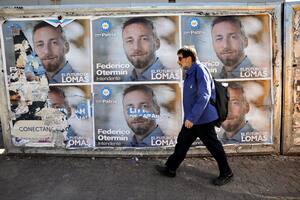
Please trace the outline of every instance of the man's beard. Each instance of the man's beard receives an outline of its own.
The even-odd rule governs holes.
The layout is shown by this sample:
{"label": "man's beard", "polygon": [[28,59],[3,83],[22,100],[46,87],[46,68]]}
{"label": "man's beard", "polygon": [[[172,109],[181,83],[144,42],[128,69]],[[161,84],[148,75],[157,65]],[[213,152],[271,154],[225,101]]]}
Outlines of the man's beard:
{"label": "man's beard", "polygon": [[143,57],[135,59],[130,57],[131,56],[127,55],[127,58],[131,63],[134,67],[134,68],[141,69],[145,69],[145,70],[153,63],[151,62],[155,62],[155,56],[153,53],[153,55],[145,57],[145,59],[141,58]]}
{"label": "man's beard", "polygon": [[130,127],[135,134],[136,135],[145,135],[145,133],[149,131],[149,128],[143,127],[135,127],[137,128],[133,127]]}
{"label": "man's beard", "polygon": [[130,61],[135,68],[140,69],[146,69],[148,66],[149,62],[145,60],[137,59],[139,60],[130,60]]}
{"label": "man's beard", "polygon": [[237,59],[232,59],[228,58],[222,59],[224,58],[219,58],[225,66],[233,66],[237,65],[237,64],[239,60]]}
{"label": "man's beard", "polygon": [[228,122],[225,120],[222,125],[222,127],[225,131],[230,132],[235,131],[239,128],[242,123],[243,123],[244,119],[240,118],[242,119],[237,119],[233,120],[235,121],[231,120]]}
{"label": "man's beard", "polygon": [[141,136],[145,135],[149,132],[151,128],[155,126],[155,121],[153,121],[151,120],[137,126],[133,125],[131,125],[128,121],[127,123],[130,128],[134,133],[135,135],[139,135]]}
{"label": "man's beard", "polygon": [[244,52],[239,52],[239,54],[237,56],[233,57],[226,57],[226,55],[224,59],[224,57],[221,56],[223,55],[218,55],[218,57],[225,66],[231,66],[233,71],[234,68],[232,67],[235,67],[240,63],[241,59],[245,57],[243,53]]}
{"label": "man's beard", "polygon": [[54,62],[49,62],[46,64],[45,65],[42,59],[42,62],[44,67],[47,72],[56,72],[60,70],[60,65],[64,66],[65,62],[65,60],[63,57],[58,60]]}

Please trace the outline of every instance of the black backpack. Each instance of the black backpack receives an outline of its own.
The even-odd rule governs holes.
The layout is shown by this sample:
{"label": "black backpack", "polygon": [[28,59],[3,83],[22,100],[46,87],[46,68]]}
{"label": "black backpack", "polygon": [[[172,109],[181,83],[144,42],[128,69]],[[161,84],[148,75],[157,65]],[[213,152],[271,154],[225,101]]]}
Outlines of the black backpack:
{"label": "black backpack", "polygon": [[228,109],[229,95],[226,87],[222,85],[222,83],[213,79],[215,87],[216,94],[216,98],[215,102],[211,97],[210,102],[216,109],[218,113],[219,118],[215,121],[215,126],[220,127],[223,121],[225,121],[227,117],[228,111]]}

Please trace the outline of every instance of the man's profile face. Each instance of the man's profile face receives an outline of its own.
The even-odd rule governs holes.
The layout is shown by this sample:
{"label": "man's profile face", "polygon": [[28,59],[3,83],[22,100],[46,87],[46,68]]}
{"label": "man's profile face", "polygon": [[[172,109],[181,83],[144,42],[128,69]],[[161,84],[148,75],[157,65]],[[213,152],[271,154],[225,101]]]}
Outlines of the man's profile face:
{"label": "man's profile face", "polygon": [[157,110],[156,112],[153,103],[152,96],[151,96],[140,90],[136,90],[128,93],[124,96],[123,101],[123,111],[128,125],[136,135],[141,135],[139,136],[147,135],[151,129],[152,130],[156,125],[156,123],[155,119],[151,118],[145,118],[140,116],[138,117],[134,116],[135,112],[148,112],[157,114]]}
{"label": "man's profile face", "polygon": [[225,21],[215,24],[212,30],[212,34],[213,46],[216,53],[218,57],[222,62],[225,66],[227,66],[232,67],[231,71],[241,62],[244,57],[244,50],[247,46],[247,40],[242,34],[240,28],[236,25],[230,22]]}
{"label": "man's profile face", "polygon": [[177,62],[180,67],[185,70],[188,70],[192,65],[192,61],[191,57],[185,57],[181,54],[176,55],[178,56],[178,58]]}
{"label": "man's profile face", "polygon": [[68,42],[64,41],[60,32],[54,28],[50,27],[46,26],[48,27],[43,27],[36,30],[33,37],[34,42],[35,50],[38,56],[41,60],[46,71],[49,72],[55,72],[62,68],[65,64],[65,55],[68,51]]}
{"label": "man's profile face", "polygon": [[249,111],[249,105],[244,96],[243,97],[243,92],[239,89],[234,89],[229,87],[228,90],[230,97],[229,103],[228,106],[228,115],[226,119],[222,124],[222,128],[226,131],[230,132],[234,131],[238,131],[245,122],[245,116]]}
{"label": "man's profile face", "polygon": [[159,44],[159,40],[154,36],[154,34],[151,29],[147,26],[141,23],[134,23],[136,24],[131,24],[125,27],[122,34],[123,38],[123,46],[127,57],[134,67],[140,69],[145,69],[155,62],[155,58],[156,58],[155,52],[158,48]]}

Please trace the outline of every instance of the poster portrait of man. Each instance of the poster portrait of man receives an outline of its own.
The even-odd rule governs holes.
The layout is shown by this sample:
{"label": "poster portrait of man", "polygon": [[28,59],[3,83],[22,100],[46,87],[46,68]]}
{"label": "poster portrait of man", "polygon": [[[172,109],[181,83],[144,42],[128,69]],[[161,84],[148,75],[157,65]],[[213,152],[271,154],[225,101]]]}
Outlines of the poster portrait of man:
{"label": "poster portrait of man", "polygon": [[270,93],[270,86],[268,81],[247,81],[239,82],[233,81],[235,82],[228,82],[227,90],[229,94],[228,115],[225,121],[222,123],[221,128],[217,132],[219,137],[223,144],[236,144],[259,143],[272,143],[272,132],[271,125],[272,115]]}
{"label": "poster portrait of man", "polygon": [[91,67],[90,44],[90,29],[89,20],[85,19],[66,19],[62,20],[52,19],[27,20],[9,20],[4,22],[2,26],[4,38],[4,44],[8,82],[37,82],[46,80],[50,84],[65,84],[88,83],[91,81]]}
{"label": "poster portrait of man", "polygon": [[133,85],[126,84],[122,85],[95,85],[94,88],[95,130],[95,139],[96,147],[110,146],[129,147],[149,147],[174,146],[176,142],[176,135],[179,131],[181,122],[180,91],[178,84],[135,84]]}
{"label": "poster portrait of man", "polygon": [[261,15],[257,16],[253,15],[247,16],[220,16],[210,17],[188,16],[182,16],[182,45],[193,45],[198,53],[199,59],[202,63],[206,64],[215,78],[226,79],[242,78],[242,79],[265,78],[270,78],[271,76],[272,63],[271,48],[271,36],[270,17],[267,15]]}
{"label": "poster portrait of man", "polygon": [[176,51],[179,46],[179,16],[125,16],[123,17],[102,17],[92,21],[93,39],[93,55],[94,77],[94,82],[99,82],[103,81],[114,82],[127,81],[125,82],[142,81],[178,81],[181,77],[180,70],[176,63]]}
{"label": "poster portrait of man", "polygon": [[69,149],[80,148],[89,148],[93,147],[93,120],[91,107],[91,90],[90,86],[83,85],[79,86],[50,86],[47,95],[46,100],[43,104],[43,107],[39,109],[35,112],[36,119],[20,119],[15,122],[12,129],[12,141],[15,146],[37,147],[43,147],[47,146],[52,147],[60,147]]}
{"label": "poster portrait of man", "polygon": [[79,86],[50,86],[48,91],[47,106],[49,108],[53,108],[59,111],[64,114],[65,119],[67,122],[67,127],[64,133],[64,147],[69,149],[76,148],[89,148],[93,147],[93,129],[92,127],[93,123],[91,97],[91,90],[90,86],[84,85]]}

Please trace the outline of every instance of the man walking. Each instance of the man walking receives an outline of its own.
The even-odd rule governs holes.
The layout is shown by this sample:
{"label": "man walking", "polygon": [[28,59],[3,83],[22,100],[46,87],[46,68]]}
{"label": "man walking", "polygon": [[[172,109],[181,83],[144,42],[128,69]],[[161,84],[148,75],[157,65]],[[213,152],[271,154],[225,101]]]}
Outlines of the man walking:
{"label": "man walking", "polygon": [[233,174],[228,164],[225,152],[221,143],[218,139],[214,127],[214,121],[218,119],[218,114],[214,106],[209,103],[211,96],[215,99],[215,93],[214,86],[212,89],[213,82],[209,73],[205,66],[196,63],[196,55],[193,50],[184,47],[178,50],[177,54],[178,58],[178,63],[186,72],[186,77],[184,82],[183,93],[184,117],[184,123],[177,139],[177,142],[174,153],[170,156],[164,166],[156,166],[156,168],[162,175],[175,178],[177,169],[186,156],[186,154],[194,141],[199,137],[215,159],[217,161],[220,173],[219,177],[213,180],[213,184],[218,185],[223,185],[229,182],[233,178]]}

